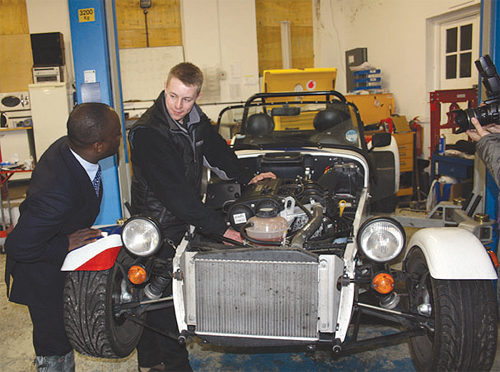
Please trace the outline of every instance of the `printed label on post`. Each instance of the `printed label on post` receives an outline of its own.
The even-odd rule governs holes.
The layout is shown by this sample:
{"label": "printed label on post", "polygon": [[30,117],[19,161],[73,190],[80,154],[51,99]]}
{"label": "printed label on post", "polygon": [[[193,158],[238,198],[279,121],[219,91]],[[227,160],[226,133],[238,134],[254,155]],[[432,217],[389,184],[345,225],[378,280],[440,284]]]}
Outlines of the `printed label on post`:
{"label": "printed label on post", "polygon": [[78,11],[79,21],[80,23],[87,22],[91,22],[95,21],[95,12],[94,8],[88,8],[84,9],[79,9]]}

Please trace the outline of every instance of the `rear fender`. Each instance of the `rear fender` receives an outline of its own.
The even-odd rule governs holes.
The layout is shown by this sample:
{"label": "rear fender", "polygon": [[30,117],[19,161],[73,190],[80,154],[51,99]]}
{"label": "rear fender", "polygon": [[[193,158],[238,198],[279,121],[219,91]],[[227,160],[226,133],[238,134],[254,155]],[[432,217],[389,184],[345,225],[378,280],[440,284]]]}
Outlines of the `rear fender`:
{"label": "rear fender", "polygon": [[489,279],[493,280],[497,279],[496,271],[488,254],[479,239],[470,232],[461,228],[455,227],[443,227],[441,228],[427,228],[417,231],[411,238],[406,255],[415,247],[419,247],[424,253],[431,276],[436,279],[455,279],[462,280]]}
{"label": "rear fender", "polygon": [[114,264],[122,245],[121,235],[118,233],[113,233],[97,240],[97,241],[83,246],[68,253],[62,266],[60,271],[104,271],[110,269]]}

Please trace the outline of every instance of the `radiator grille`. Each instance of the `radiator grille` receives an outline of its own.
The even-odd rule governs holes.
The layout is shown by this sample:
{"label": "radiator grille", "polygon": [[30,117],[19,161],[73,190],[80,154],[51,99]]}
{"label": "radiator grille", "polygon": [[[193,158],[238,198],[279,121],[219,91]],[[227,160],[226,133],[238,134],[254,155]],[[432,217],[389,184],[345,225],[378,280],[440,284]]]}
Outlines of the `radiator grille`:
{"label": "radiator grille", "polygon": [[197,333],[277,338],[281,337],[294,338],[317,338],[318,306],[318,262],[294,262],[210,259],[195,259],[196,305]]}

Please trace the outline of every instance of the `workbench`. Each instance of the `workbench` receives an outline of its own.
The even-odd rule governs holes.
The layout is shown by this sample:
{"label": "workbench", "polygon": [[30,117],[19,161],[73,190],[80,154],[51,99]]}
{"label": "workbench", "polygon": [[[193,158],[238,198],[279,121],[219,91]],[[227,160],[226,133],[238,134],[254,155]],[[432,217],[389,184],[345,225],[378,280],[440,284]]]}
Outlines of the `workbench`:
{"label": "workbench", "polygon": [[473,178],[474,163],[474,159],[468,159],[464,158],[440,155],[434,152],[431,157],[431,172],[430,183],[434,180],[437,175],[445,175],[454,177],[461,181]]}

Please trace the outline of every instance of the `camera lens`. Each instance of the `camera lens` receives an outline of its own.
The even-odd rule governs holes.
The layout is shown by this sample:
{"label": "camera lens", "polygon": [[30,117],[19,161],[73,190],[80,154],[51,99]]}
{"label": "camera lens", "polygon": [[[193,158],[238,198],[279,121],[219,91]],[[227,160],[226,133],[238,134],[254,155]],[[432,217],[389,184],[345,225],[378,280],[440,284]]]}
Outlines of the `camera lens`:
{"label": "camera lens", "polygon": [[468,111],[472,110],[470,109],[466,109],[468,110],[457,110],[452,112],[455,114],[455,123],[459,128],[455,133],[459,134],[463,133],[471,127],[473,127],[474,126],[470,123],[470,119]]}
{"label": "camera lens", "polygon": [[474,108],[470,108],[465,110],[459,110],[453,111],[455,115],[455,123],[459,128],[455,133],[459,134],[464,132],[469,129],[475,129],[471,121],[472,118],[476,118],[479,122],[481,126],[485,126],[491,124],[495,124],[499,122],[499,102],[492,102],[492,103]]}
{"label": "camera lens", "polygon": [[499,103],[497,100],[496,102],[492,102],[484,106],[476,107],[479,123],[480,121],[481,126],[485,126],[491,124],[499,124]]}

